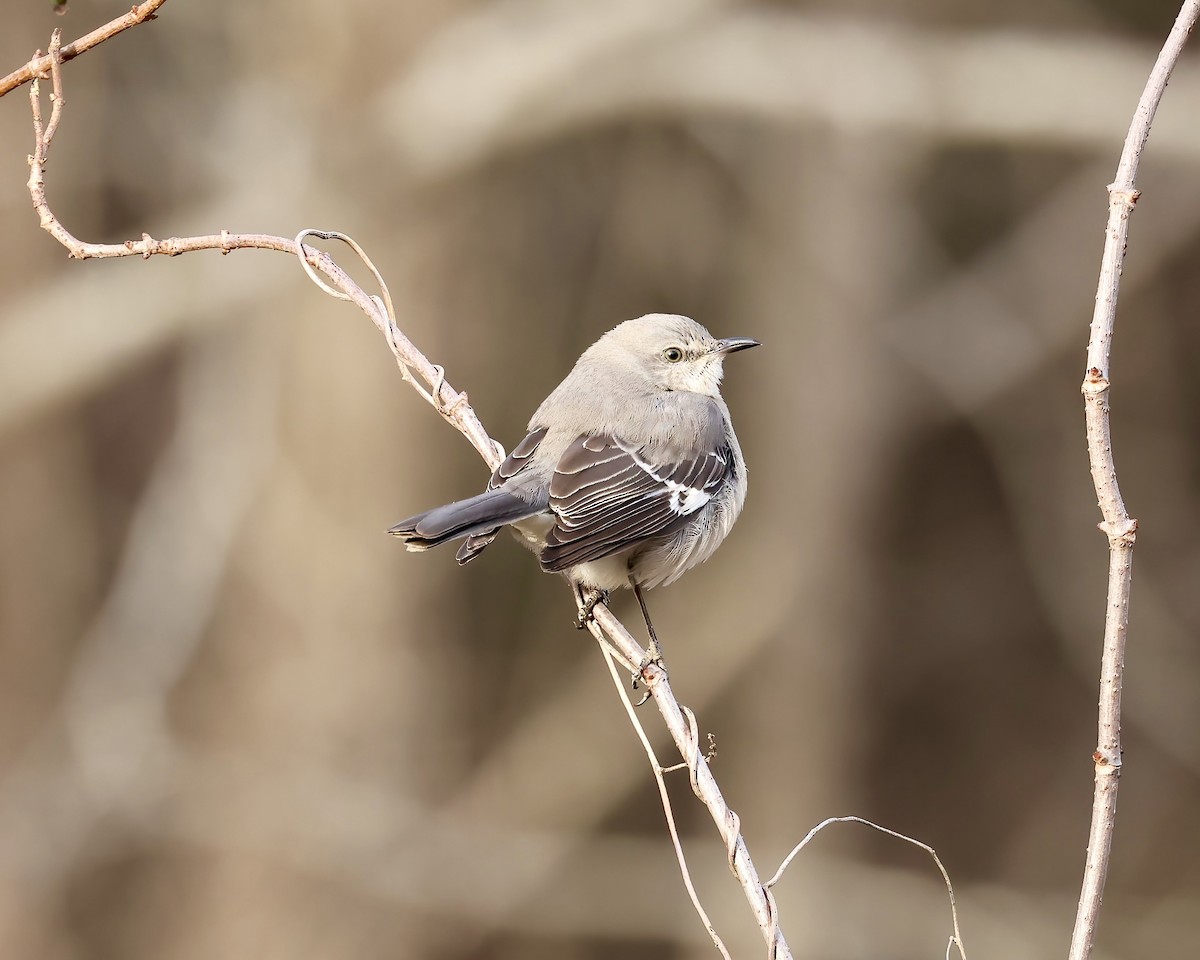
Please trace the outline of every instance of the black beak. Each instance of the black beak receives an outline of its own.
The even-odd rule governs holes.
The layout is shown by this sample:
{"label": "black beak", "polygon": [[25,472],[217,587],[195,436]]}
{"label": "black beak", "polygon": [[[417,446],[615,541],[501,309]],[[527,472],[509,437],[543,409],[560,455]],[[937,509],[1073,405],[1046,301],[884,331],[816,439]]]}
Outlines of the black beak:
{"label": "black beak", "polygon": [[762,345],[758,341],[752,338],[736,337],[732,338],[725,338],[717,341],[717,347],[714,352],[724,355]]}

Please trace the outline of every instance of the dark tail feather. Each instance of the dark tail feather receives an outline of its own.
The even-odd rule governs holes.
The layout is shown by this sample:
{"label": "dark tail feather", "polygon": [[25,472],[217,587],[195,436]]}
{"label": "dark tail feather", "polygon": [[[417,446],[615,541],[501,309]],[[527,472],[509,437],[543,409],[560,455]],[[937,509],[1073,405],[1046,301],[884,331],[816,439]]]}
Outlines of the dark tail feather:
{"label": "dark tail feather", "polygon": [[438,507],[400,522],[387,531],[404,540],[409,550],[422,551],[449,541],[464,537],[487,536],[486,541],[470,554],[469,559],[490,542],[498,528],[540,513],[546,508],[542,505],[528,502],[497,488],[468,499]]}
{"label": "dark tail feather", "polygon": [[485,532],[469,535],[460,545],[456,554],[456,559],[459,565],[464,565],[472,560],[477,556],[492,542],[501,531],[497,528]]}

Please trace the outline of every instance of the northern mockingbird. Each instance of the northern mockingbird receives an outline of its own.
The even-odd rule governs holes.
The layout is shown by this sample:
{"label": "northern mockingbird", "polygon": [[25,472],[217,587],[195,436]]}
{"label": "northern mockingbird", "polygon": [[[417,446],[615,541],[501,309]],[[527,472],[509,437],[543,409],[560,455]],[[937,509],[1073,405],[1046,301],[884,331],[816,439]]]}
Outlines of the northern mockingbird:
{"label": "northern mockingbird", "polygon": [[594,591],[579,620],[582,627],[596,602],[616,588],[632,587],[651,633],[647,663],[661,655],[641,590],[672,582],[711,555],[730,531],[743,506],[747,487],[746,465],[719,389],[726,355],[760,344],[749,338],[715,339],[702,325],[682,315],[652,314],[619,324],[590,347],[529,420],[528,433],[492,475],[485,493],[412,516],[389,529],[416,552],[465,536],[456,556],[461,565],[475,558],[508,525],[538,555],[543,571],[564,573],[584,601],[583,589]]}

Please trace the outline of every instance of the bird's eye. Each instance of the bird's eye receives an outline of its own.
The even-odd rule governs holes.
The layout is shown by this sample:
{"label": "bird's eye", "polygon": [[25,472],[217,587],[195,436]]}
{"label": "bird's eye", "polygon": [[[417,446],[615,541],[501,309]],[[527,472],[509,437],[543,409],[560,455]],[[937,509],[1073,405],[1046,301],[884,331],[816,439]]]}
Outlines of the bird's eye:
{"label": "bird's eye", "polygon": [[663,353],[664,359],[671,363],[676,363],[682,360],[684,356],[683,349],[673,346],[667,348]]}

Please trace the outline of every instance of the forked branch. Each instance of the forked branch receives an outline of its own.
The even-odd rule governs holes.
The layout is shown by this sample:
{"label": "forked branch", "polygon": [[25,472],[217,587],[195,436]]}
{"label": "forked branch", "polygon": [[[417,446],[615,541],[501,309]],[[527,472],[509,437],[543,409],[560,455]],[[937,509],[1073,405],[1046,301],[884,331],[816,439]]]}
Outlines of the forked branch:
{"label": "forked branch", "polygon": [[[168,0],[149,0],[133,6],[124,16],[116,18],[82,37],[61,47],[57,57],[59,63],[66,62],[131,27],[155,18],[156,12]],[[0,97],[21,85],[39,77],[44,77],[50,70],[55,58],[49,53],[44,55],[39,51],[27,64],[0,79]]]}

